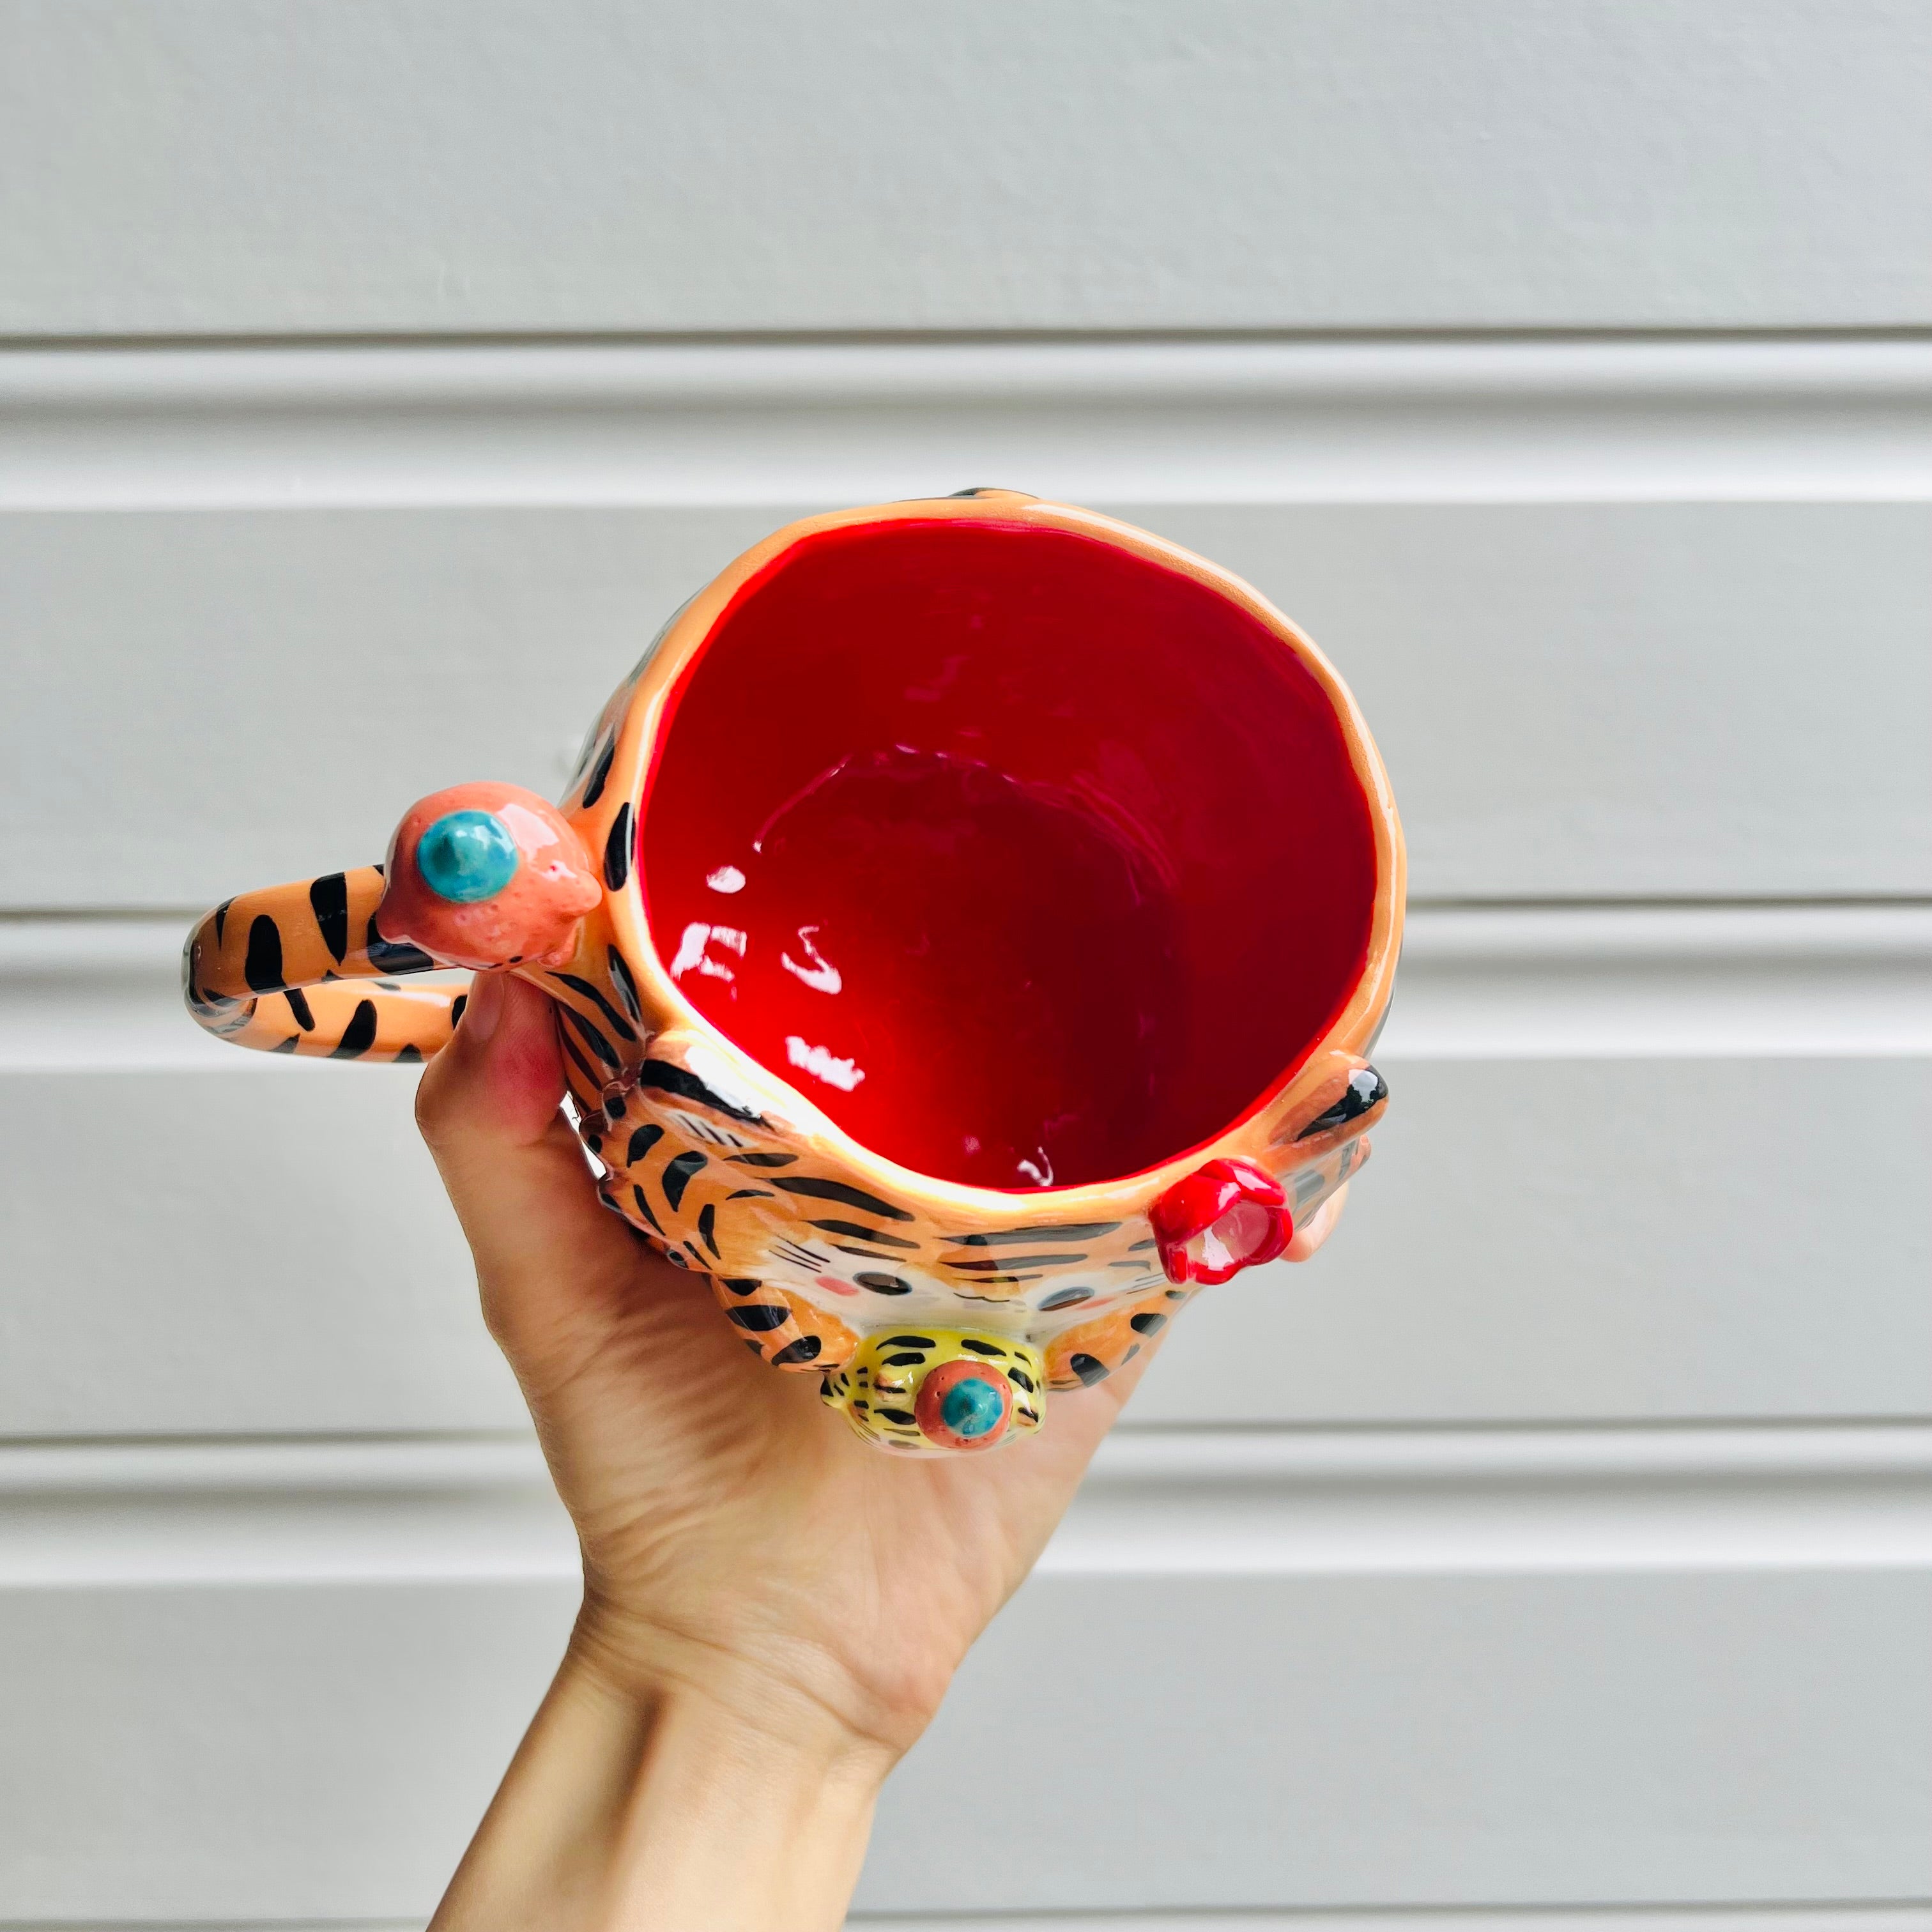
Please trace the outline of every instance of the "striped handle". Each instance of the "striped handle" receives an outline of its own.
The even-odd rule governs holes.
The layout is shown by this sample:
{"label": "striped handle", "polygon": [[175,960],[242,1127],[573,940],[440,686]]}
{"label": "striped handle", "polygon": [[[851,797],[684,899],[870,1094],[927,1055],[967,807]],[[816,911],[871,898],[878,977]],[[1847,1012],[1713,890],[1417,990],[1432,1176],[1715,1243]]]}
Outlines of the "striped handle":
{"label": "striped handle", "polygon": [[450,986],[404,986],[401,976],[444,970],[439,962],[417,946],[383,938],[376,918],[386,886],[382,867],[371,866],[237,896],[206,914],[189,938],[184,951],[184,994],[190,1010],[204,1029],[233,1044],[266,1051],[338,1059],[421,1063],[447,1043],[467,994]]}

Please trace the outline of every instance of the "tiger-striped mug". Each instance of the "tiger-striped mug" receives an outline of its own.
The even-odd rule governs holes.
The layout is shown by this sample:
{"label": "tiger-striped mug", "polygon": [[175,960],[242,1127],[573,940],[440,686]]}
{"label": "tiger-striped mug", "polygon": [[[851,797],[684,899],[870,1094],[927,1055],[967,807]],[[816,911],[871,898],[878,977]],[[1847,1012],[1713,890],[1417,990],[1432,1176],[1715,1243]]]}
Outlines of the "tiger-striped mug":
{"label": "tiger-striped mug", "polygon": [[1383,766],[1350,693],[1315,646],[1249,586],[1186,550],[1108,518],[1006,491],[976,491],[810,518],[760,543],[674,615],[596,722],[560,806],[508,784],[464,784],[422,801],[400,822],[386,862],[238,896],[206,915],[186,946],[185,997],[202,1024],[236,1044],[285,1053],[389,1061],[426,1059],[448,1039],[464,995],[406,977],[449,967],[516,972],[554,1000],[572,1107],[603,1200],[675,1264],[711,1276],[725,1318],[766,1361],[821,1376],[825,1396],[867,1440],[898,1453],[982,1450],[1040,1427],[1048,1394],[1097,1382],[1132,1358],[1198,1287],[1279,1256],[1360,1161],[1387,1089],[1366,1058],[1390,999],[1403,916],[1403,842]]}

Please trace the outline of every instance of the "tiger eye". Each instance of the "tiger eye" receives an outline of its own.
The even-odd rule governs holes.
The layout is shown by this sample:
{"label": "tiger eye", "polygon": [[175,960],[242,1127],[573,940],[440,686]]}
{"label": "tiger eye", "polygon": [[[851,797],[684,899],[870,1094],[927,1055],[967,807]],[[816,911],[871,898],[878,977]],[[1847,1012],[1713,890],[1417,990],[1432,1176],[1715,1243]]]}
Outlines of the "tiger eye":
{"label": "tiger eye", "polygon": [[435,820],[423,832],[416,847],[416,864],[424,883],[439,897],[458,904],[476,903],[495,896],[508,884],[518,870],[520,854],[509,830],[493,813],[472,809],[451,812]]}

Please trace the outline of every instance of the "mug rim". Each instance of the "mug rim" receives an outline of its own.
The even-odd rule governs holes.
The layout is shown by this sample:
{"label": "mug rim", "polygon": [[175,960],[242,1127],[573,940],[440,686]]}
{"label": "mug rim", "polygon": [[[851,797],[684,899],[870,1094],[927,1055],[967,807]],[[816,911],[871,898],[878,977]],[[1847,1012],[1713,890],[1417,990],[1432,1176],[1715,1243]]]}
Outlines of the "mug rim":
{"label": "mug rim", "polygon": [[1362,965],[1338,1014],[1249,1107],[1210,1136],[1149,1167],[1099,1180],[1039,1189],[995,1189],[946,1180],[890,1160],[844,1129],[780,1072],[735,1042],[685,997],[664,967],[646,915],[641,858],[630,865],[622,886],[604,891],[604,912],[636,977],[639,1000],[661,1031],[700,1040],[747,1089],[772,1099],[772,1114],[833,1161],[887,1192],[918,1197],[968,1216],[1011,1216],[1016,1202],[1051,1199],[1056,1215],[1076,1210],[1133,1211],[1209,1159],[1234,1154],[1265,1158],[1273,1126],[1336,1077],[1338,1059],[1353,1066],[1372,1043],[1389,1002],[1402,938],[1406,858],[1399,816],[1382,761],[1351,691],[1322,652],[1300,628],[1244,579],[1180,545],[1110,517],[1015,491],[983,490],[824,512],[790,523],[741,554],[679,610],[658,634],[636,674],[617,725],[608,782],[608,794],[628,804],[632,835],[640,841],[648,795],[685,677],[743,590],[800,544],[834,530],[953,519],[1054,530],[1091,539],[1192,578],[1245,612],[1295,654],[1321,688],[1340,728],[1370,819],[1375,877],[1370,929]]}

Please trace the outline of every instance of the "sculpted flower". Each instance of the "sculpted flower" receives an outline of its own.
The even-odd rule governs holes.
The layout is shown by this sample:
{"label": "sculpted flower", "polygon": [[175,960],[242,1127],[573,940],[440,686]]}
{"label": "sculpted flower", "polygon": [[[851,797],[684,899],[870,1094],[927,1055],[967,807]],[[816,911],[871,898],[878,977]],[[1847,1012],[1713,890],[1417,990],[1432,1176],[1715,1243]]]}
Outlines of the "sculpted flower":
{"label": "sculpted flower", "polygon": [[1244,1268],[1279,1258],[1292,1238],[1293,1225],[1282,1186],[1259,1166],[1238,1157],[1212,1160],[1166,1192],[1150,1212],[1164,1270],[1172,1282],[1215,1284],[1226,1281]]}

